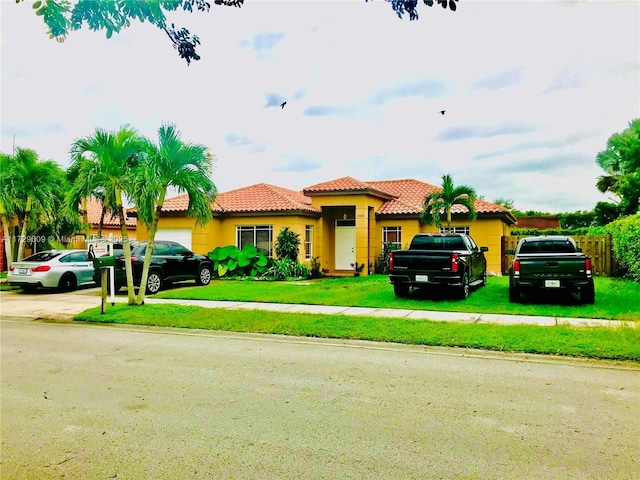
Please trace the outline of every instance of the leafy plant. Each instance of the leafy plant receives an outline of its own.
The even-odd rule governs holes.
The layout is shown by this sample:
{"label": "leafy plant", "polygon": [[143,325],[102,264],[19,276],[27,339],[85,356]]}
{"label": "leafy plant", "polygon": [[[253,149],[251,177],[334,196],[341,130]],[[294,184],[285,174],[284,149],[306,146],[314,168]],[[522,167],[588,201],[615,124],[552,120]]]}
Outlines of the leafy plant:
{"label": "leafy plant", "polygon": [[357,263],[357,262],[349,264],[351,265],[351,266],[354,270],[354,276],[360,276],[360,274],[364,269],[365,265],[364,263],[360,264]]}
{"label": "leafy plant", "polygon": [[613,222],[606,227],[612,238],[614,255],[622,267],[627,269],[627,276],[633,279],[637,282],[640,282],[640,244],[637,239],[640,239],[640,213]]}
{"label": "leafy plant", "polygon": [[265,254],[252,245],[245,245],[241,250],[232,245],[221,247],[216,247],[213,251],[208,254],[214,265],[214,272],[218,277],[233,276],[243,276],[254,277],[262,274],[267,270],[268,260]]}
{"label": "leafy plant", "polygon": [[281,259],[288,258],[297,263],[299,253],[300,243],[299,234],[292,231],[287,227],[282,228],[277,237],[275,245],[275,252],[278,258]]}
{"label": "leafy plant", "polygon": [[382,251],[378,257],[378,260],[375,266],[375,273],[382,274],[388,274],[389,270],[388,266],[389,262],[389,254],[393,251],[397,250],[398,248],[397,244],[390,242],[383,243],[383,247]]}
{"label": "leafy plant", "polygon": [[272,264],[261,276],[261,278],[269,280],[282,280],[303,278],[304,279],[308,278],[312,275],[310,269],[306,264],[302,264],[285,257],[286,258],[273,259]]}
{"label": "leafy plant", "polygon": [[321,264],[319,260],[319,257],[313,257],[311,261],[310,274],[310,278],[320,278],[324,276],[324,274],[321,268]]}

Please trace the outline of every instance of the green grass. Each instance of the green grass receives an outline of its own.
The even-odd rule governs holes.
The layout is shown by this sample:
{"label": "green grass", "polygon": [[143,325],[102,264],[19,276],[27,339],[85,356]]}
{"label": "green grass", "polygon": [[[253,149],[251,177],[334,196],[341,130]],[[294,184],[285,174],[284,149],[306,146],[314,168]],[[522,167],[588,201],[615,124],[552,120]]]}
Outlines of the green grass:
{"label": "green grass", "polygon": [[108,308],[104,315],[100,313],[100,308],[93,308],[75,316],[76,320],[105,323],[130,324],[229,331],[344,339],[357,339],[408,344],[472,348],[512,352],[519,352],[640,362],[640,328],[591,328],[488,325],[391,318],[357,317],[340,315],[302,314],[252,310],[228,310],[166,304],[145,305],[141,307],[128,307],[122,303]]}
{"label": "green grass", "polygon": [[407,298],[396,298],[386,275],[372,275],[364,277],[328,278],[310,281],[294,282],[279,282],[224,280],[216,280],[206,287],[183,288],[161,292],[157,297],[161,298],[213,300],[246,301],[301,304],[314,304],[369,307],[480,313],[495,313],[544,316],[611,319],[640,321],[640,284],[627,280],[612,278],[595,278],[596,302],[592,305],[580,305],[575,296],[559,296],[554,298],[528,299],[521,303],[508,303],[508,277],[488,277],[487,286],[473,290],[469,298],[465,300],[455,299],[445,291],[427,295],[415,291]]}

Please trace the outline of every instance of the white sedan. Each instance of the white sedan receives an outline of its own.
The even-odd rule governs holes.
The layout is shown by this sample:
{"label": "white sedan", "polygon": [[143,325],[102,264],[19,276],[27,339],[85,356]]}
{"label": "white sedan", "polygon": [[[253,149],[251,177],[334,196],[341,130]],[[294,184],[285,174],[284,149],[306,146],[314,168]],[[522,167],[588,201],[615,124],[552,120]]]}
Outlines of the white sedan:
{"label": "white sedan", "polygon": [[94,284],[93,276],[94,270],[93,261],[89,260],[88,251],[77,250],[51,250],[39,252],[20,261],[13,262],[6,277],[10,285],[19,286],[25,291],[33,291],[39,288],[56,288],[63,291],[69,291],[81,286]]}

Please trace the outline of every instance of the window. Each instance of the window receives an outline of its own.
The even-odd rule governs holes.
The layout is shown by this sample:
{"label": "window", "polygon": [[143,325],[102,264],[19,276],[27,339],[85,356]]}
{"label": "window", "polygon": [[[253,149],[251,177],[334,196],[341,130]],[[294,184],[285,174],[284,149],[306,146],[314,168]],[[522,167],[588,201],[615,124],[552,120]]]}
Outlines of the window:
{"label": "window", "polygon": [[382,236],[383,244],[392,243],[395,247],[395,249],[401,249],[402,247],[401,227],[383,227]]}
{"label": "window", "polygon": [[60,258],[60,262],[65,262],[69,263],[78,262],[88,262],[88,253],[86,252],[75,252]]}
{"label": "window", "polygon": [[305,260],[312,260],[313,252],[312,246],[313,244],[313,226],[308,224],[305,228],[305,241],[304,245],[305,251]]}
{"label": "window", "polygon": [[173,243],[175,244],[171,244],[171,250],[173,251],[173,255],[179,256],[180,255],[187,255],[191,252],[185,247],[179,244]]}
{"label": "window", "polygon": [[272,258],[273,231],[273,227],[270,225],[258,225],[256,226],[237,226],[237,246],[240,250],[246,245],[253,245],[261,252],[265,253],[268,257]]}
{"label": "window", "polygon": [[461,226],[463,227],[457,226],[459,227],[452,227],[450,231],[448,231],[446,227],[441,227],[440,232],[441,233],[449,233],[462,234],[469,235],[470,231],[470,227],[468,226]]}

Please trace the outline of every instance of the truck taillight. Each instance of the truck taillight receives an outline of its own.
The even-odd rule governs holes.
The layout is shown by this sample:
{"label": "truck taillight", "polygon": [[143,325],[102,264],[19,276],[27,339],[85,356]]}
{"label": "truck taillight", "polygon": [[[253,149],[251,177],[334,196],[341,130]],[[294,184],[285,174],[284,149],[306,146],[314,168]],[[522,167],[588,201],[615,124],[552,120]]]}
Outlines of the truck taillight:
{"label": "truck taillight", "polygon": [[513,271],[515,276],[519,276],[520,272],[520,262],[519,260],[515,260],[513,263]]}
{"label": "truck taillight", "polygon": [[48,265],[39,265],[41,266],[34,267],[31,269],[33,273],[34,272],[45,272],[50,270],[52,268]]}
{"label": "truck taillight", "polygon": [[391,270],[393,269],[393,253],[389,253],[388,269]]}
{"label": "truck taillight", "polygon": [[587,276],[592,274],[592,264],[591,259],[587,258],[585,261],[585,268]]}
{"label": "truck taillight", "polygon": [[459,255],[457,254],[452,254],[451,257],[451,271],[454,272],[458,272],[458,263]]}

